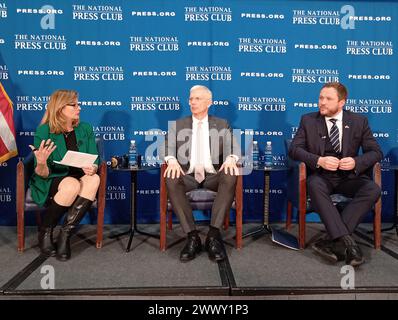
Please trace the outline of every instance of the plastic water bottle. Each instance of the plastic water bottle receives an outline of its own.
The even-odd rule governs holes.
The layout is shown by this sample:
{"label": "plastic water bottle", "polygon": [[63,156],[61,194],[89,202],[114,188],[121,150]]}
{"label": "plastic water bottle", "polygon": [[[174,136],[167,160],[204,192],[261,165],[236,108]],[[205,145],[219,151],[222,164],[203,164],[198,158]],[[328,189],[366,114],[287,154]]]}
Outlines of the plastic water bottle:
{"label": "plastic water bottle", "polygon": [[259,150],[258,143],[257,141],[253,141],[252,156],[253,169],[254,168],[258,168],[259,166]]}
{"label": "plastic water bottle", "polygon": [[134,168],[138,167],[137,158],[137,151],[136,144],[135,140],[131,140],[130,143],[129,153],[128,154],[129,158],[128,162],[129,166],[129,168]]}
{"label": "plastic water bottle", "polygon": [[272,167],[273,165],[272,145],[271,141],[267,141],[266,144],[264,152],[264,166],[267,167]]}

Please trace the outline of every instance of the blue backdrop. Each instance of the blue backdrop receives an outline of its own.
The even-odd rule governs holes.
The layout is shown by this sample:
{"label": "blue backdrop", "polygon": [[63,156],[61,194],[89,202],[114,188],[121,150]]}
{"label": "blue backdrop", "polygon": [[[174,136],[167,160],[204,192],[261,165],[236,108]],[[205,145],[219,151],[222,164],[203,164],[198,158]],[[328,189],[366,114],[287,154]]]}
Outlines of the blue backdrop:
{"label": "blue backdrop", "polygon": [[[393,162],[398,136],[394,107],[397,97],[397,62],[395,48],[397,37],[398,4],[394,2],[286,1],[222,0],[216,1],[129,1],[125,0],[83,1],[0,0],[0,80],[13,102],[19,154],[23,158],[29,151],[27,145],[33,141],[33,134],[45,110],[49,95],[58,88],[78,89],[82,106],[81,119],[92,123],[95,133],[105,139],[105,158],[126,153],[130,139],[137,139],[139,152],[143,153],[151,142],[144,139],[155,139],[167,131],[167,122],[189,114],[188,97],[190,87],[197,84],[207,85],[213,91],[214,103],[210,110],[211,114],[228,119],[233,128],[241,129],[242,141],[251,134],[258,141],[262,152],[266,141],[272,141],[275,162],[285,162],[284,140],[293,136],[302,114],[316,111],[320,87],[328,81],[341,81],[350,90],[346,108],[367,116],[374,133],[386,156],[383,162],[383,221],[391,220],[393,203],[392,175],[387,166]],[[109,171],[105,223],[128,223],[129,176]],[[15,167],[18,159],[14,158],[0,166],[0,225],[15,225]],[[139,175],[139,222],[154,222],[158,220],[159,171]],[[262,174],[254,174],[244,178],[244,221],[262,219]],[[276,173],[271,178],[271,221],[284,220],[286,186],[284,173]]]}

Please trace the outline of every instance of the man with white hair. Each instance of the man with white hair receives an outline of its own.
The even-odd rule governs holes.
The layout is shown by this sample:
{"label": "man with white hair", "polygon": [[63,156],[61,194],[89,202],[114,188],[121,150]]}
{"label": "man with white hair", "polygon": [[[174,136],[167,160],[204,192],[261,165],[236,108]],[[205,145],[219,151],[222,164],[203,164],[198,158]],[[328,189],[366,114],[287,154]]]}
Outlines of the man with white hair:
{"label": "man with white hair", "polygon": [[185,193],[198,188],[205,188],[218,192],[213,204],[210,225],[205,244],[205,249],[208,253],[210,259],[214,261],[223,261],[226,257],[225,249],[221,237],[220,229],[224,220],[225,215],[229,213],[233,201],[238,172],[236,163],[240,152],[238,147],[233,142],[231,128],[226,120],[207,115],[212,102],[212,93],[206,86],[196,85],[190,89],[189,103],[192,115],[173,122],[169,127],[164,158],[168,165],[164,175],[166,179],[167,191],[174,211],[178,217],[183,230],[187,235],[187,242],[180,254],[180,260],[184,262],[192,260],[202,249],[202,243],[195,225],[191,207]]}

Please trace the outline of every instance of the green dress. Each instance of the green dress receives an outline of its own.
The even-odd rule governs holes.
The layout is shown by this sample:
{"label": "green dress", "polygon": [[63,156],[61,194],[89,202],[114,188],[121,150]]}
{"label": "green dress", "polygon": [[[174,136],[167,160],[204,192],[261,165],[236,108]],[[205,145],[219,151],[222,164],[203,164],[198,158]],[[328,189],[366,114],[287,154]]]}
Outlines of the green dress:
{"label": "green dress", "polygon": [[[32,198],[38,205],[42,206],[46,203],[53,178],[58,177],[67,176],[69,172],[69,168],[70,167],[53,163],[53,161],[61,161],[67,151],[64,137],[62,133],[58,134],[50,133],[49,124],[42,124],[37,129],[34,138],[34,146],[38,148],[42,140],[51,139],[57,147],[50,155],[47,161],[47,165],[49,169],[49,176],[45,178],[39,176],[35,173],[31,176],[30,185]],[[83,152],[98,155],[98,152],[92,127],[89,123],[80,122],[77,127],[74,128],[79,152]],[[95,162],[98,166],[99,161],[98,157]],[[36,168],[36,157],[34,160],[34,165]]]}

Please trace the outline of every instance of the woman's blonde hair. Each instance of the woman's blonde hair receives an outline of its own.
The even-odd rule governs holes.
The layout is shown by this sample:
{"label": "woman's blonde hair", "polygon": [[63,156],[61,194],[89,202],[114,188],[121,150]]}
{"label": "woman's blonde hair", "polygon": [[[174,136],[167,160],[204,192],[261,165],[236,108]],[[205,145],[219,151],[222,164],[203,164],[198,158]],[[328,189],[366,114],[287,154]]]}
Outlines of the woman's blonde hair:
{"label": "woman's blonde hair", "polygon": [[[66,119],[62,112],[63,107],[69,104],[74,104],[78,96],[77,91],[71,90],[56,90],[51,96],[48,104],[47,109],[41,121],[41,124],[49,123],[50,132],[57,134],[64,132],[66,129]],[[74,127],[78,126],[79,120],[73,120],[72,125]]]}

